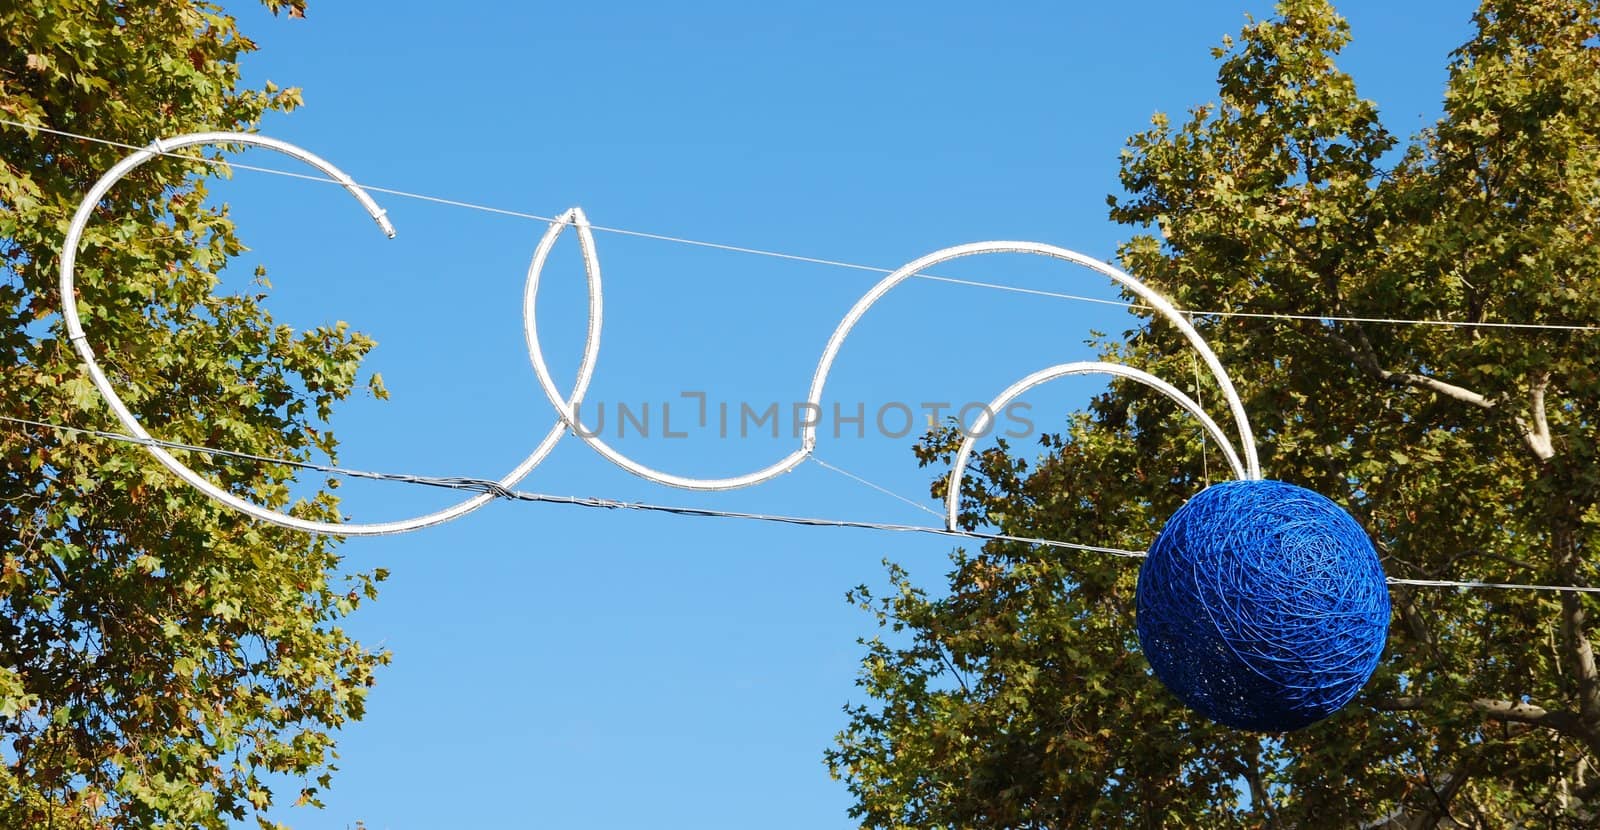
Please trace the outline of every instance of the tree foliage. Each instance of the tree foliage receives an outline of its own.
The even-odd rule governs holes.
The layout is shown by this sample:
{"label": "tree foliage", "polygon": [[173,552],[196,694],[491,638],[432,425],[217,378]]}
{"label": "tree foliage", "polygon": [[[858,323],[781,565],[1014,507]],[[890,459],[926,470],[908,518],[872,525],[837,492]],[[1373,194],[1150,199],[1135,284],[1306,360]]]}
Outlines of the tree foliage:
{"label": "tree foliage", "polygon": [[[205,500],[131,446],[0,422],[0,828],[218,828],[253,816],[266,827],[275,783],[300,781],[299,802],[315,802],[332,769],[335,729],[360,715],[374,669],[388,658],[353,641],[335,623],[374,592],[383,572],[342,576],[332,541],[260,525]],[[225,210],[208,203],[208,163],[166,159],[138,169],[100,205],[80,255],[79,296],[96,348],[130,406],[154,433],[170,440],[294,459],[335,450],[322,421],[355,384],[358,363],[373,343],[342,325],[302,331],[275,322],[262,306],[265,279],[245,294],[218,294],[215,273],[243,249]],[[256,47],[218,6],[199,0],[20,0],[0,4],[0,118],[141,145],[157,137],[201,130],[250,129],[265,112],[295,107],[297,90],[242,86],[238,60]],[[115,426],[61,333],[55,269],[66,224],[83,192],[127,151],[7,125],[0,130],[0,414],[100,429]],[[292,499],[287,467],[189,456],[190,463],[245,497],[311,517],[336,518],[338,501],[327,490]],[[273,13],[304,14],[303,0],[267,0]]]}
{"label": "tree foliage", "polygon": [[[1273,19],[1252,23],[1217,50],[1219,100],[1132,137],[1121,161],[1126,196],[1109,200],[1114,220],[1150,230],[1123,246],[1124,265],[1186,308],[1325,318],[1197,317],[1244,394],[1269,476],[1314,488],[1345,505],[1369,530],[1391,576],[1594,586],[1600,530],[1600,340],[1592,331],[1496,329],[1495,320],[1585,327],[1600,323],[1600,9],[1596,0],[1484,0],[1472,39],[1451,55],[1442,118],[1409,141],[1392,136],[1335,61],[1350,32],[1326,0],[1282,0]],[[1600,677],[1592,647],[1594,595],[1396,587],[1390,640],[1380,669],[1357,702],[1329,720],[1300,732],[1264,737],[1219,727],[1191,715],[1150,676],[1133,633],[1134,565],[1089,555],[998,542],[955,554],[946,592],[931,593],[892,567],[889,590],[852,592],[886,630],[868,642],[859,683],[871,700],[855,706],[827,761],[856,797],[853,813],[866,828],[1189,827],[1588,827],[1600,818]],[[1116,383],[1030,458],[1003,444],[985,453],[963,493],[963,519],[1017,534],[1142,549],[1181,502],[1227,469],[1176,407],[1132,384]],[[1173,380],[1195,377],[1194,358],[1171,327],[1143,315],[1106,354]],[[949,460],[958,436],[945,431],[918,447],[924,464]],[[1355,322],[1351,317],[1465,321],[1456,327]]]}

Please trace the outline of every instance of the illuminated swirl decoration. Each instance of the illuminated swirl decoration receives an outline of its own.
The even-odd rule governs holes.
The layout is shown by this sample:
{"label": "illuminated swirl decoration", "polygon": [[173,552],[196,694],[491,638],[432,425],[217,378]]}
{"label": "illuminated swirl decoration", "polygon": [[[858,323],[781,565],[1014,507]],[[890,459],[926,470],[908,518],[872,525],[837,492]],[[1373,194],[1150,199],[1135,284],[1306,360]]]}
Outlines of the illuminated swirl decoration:
{"label": "illuminated swirl decoration", "polygon": [[[676,488],[707,491],[740,489],[760,484],[795,469],[815,450],[817,423],[805,421],[798,448],[766,467],[741,475],[722,478],[693,478],[655,469],[633,459],[604,442],[596,432],[581,428],[578,412],[596,369],[603,318],[602,276],[592,228],[581,210],[573,207],[550,224],[536,248],[528,270],[523,305],[524,331],[535,376],[559,417],[527,457],[497,482],[504,488],[514,487],[545,459],[563,437],[571,431],[607,460],[647,480]],[[1033,253],[1075,263],[1105,275],[1136,293],[1176,326],[1195,347],[1217,379],[1231,408],[1244,450],[1244,462],[1220,429],[1194,402],[1171,385],[1135,369],[1104,363],[1071,363],[1044,370],[1003,391],[973,434],[986,434],[991,413],[1034,386],[1068,374],[1099,373],[1128,377],[1163,392],[1196,416],[1219,443],[1238,477],[1259,478],[1259,466],[1241,402],[1220,362],[1190,324],[1161,296],[1120,270],[1073,251],[1031,242],[983,242],[949,248],[918,259],[882,279],[849,310],[827,341],[814,372],[806,399],[813,411],[819,410],[828,376],[844,341],[869,308],[896,286],[928,268],[953,259],[991,253]],[[64,240],[60,268],[62,311],[69,338],[84,362],[90,378],[121,424],[139,439],[152,439],[117,393],[100,366],[83,327],[74,292],[75,260],[84,232],[96,206],[119,180],[153,158],[195,145],[242,145],[273,150],[302,161],[343,186],[391,239],[396,234],[385,213],[362,187],[328,161],[289,143],[257,135],[211,131],[163,139],[130,154],[101,177],[80,202]],[[561,233],[570,225],[577,233],[588,289],[588,324],[582,357],[572,390],[563,396],[552,378],[538,334],[535,312],[542,271]],[[491,493],[479,494],[442,510],[401,520],[369,523],[324,522],[302,519],[253,504],[214,485],[157,445],[144,445],[156,460],[212,499],[257,519],[305,532],[357,536],[402,533],[446,522],[471,512],[496,497]],[[952,474],[952,485],[959,483],[972,448],[970,436],[962,447]],[[952,486],[947,512],[952,529],[959,486]]]}
{"label": "illuminated swirl decoration", "polygon": [[[996,241],[955,246],[918,258],[880,280],[847,311],[822,349],[805,400],[811,411],[819,411],[830,371],[848,335],[869,309],[897,285],[938,264],[964,257],[998,253],[1039,255],[1083,266],[1130,290],[1185,337],[1214,376],[1235,424],[1238,446],[1195,402],[1171,384],[1137,369],[1104,362],[1072,362],[1039,370],[1000,392],[961,443],[949,476],[945,509],[947,528],[956,530],[961,483],[977,437],[988,433],[994,414],[1035,386],[1069,375],[1104,374],[1136,381],[1165,395],[1199,420],[1208,435],[1220,445],[1237,480],[1208,488],[1176,514],[1153,546],[1139,577],[1139,630],[1142,645],[1158,677],[1183,700],[1209,717],[1247,729],[1296,729],[1344,705],[1371,673],[1382,648],[1388,616],[1387,594],[1372,544],[1342,509],[1303,489],[1264,480],[1241,397],[1215,354],[1195,329],[1163,296],[1118,268],[1073,251],[1041,243]],[[615,465],[652,482],[688,490],[731,490],[759,485],[794,469],[816,450],[816,419],[805,419],[799,447],[769,465],[745,474],[721,478],[694,478],[655,469],[628,457],[581,424],[578,412],[596,370],[603,316],[601,269],[591,226],[581,210],[573,207],[550,224],[535,250],[527,275],[523,304],[524,331],[534,374],[558,417],[532,451],[497,483],[512,489],[570,432]],[[391,238],[395,231],[372,197],[332,163],[286,142],[250,134],[210,131],[156,141],[115,164],[86,194],[69,226],[61,255],[60,287],[66,331],[95,386],[123,426],[136,437],[151,440],[102,371],[82,325],[73,289],[76,253],[94,209],[120,179],[152,158],[194,145],[241,145],[272,150],[297,158],[343,186]],[[563,395],[553,381],[539,337],[535,313],[542,270],[561,233],[570,225],[578,235],[588,292],[588,321],[582,358],[572,390]],[[212,499],[259,520],[310,533],[361,536],[403,533],[457,519],[496,498],[485,492],[438,511],[395,521],[362,523],[304,520],[246,501],[217,486],[153,443],[144,446],[158,462]]]}

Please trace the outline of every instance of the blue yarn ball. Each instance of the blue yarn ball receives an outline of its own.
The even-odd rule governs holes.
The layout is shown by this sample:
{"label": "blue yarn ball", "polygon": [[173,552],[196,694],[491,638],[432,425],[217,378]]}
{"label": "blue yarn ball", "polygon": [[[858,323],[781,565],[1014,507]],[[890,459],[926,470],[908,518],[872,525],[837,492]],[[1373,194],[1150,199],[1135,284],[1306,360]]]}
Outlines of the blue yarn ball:
{"label": "blue yarn ball", "polygon": [[1278,481],[1252,480],[1214,484],[1192,498],[1169,519],[1141,567],[1137,589],[1137,627],[1141,647],[1159,680],[1192,709],[1221,724],[1254,731],[1279,732],[1303,728],[1332,714],[1354,697],[1374,671],[1386,640],[1391,608],[1384,573],[1368,536],[1352,517],[1332,501],[1312,491]]}

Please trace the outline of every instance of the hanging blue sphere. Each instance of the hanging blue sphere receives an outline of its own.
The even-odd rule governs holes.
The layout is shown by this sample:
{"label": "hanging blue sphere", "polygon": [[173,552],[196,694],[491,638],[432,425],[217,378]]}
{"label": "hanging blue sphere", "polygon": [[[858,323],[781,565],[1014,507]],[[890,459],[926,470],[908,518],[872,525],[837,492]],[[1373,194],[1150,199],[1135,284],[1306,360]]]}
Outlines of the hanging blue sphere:
{"label": "hanging blue sphere", "polygon": [[1192,709],[1217,722],[1249,731],[1278,732],[1299,729],[1331,715],[1354,697],[1374,671],[1386,640],[1391,608],[1384,573],[1368,536],[1352,517],[1332,501],[1312,491],[1274,480],[1241,480],[1212,485],[1192,498],[1169,519],[1142,564],[1137,587],[1137,631],[1143,651],[1159,680]]}

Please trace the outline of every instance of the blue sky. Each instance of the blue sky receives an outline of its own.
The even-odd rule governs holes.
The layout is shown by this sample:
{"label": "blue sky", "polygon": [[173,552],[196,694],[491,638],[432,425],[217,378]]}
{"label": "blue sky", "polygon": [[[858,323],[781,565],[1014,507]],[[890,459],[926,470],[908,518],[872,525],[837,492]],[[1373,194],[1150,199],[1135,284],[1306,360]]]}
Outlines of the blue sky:
{"label": "blue sky", "polygon": [[[1038,239],[1108,259],[1130,231],[1105,219],[1122,143],[1158,110],[1177,114],[1214,96],[1212,47],[1267,2],[809,4],[805,5],[616,3],[314,4],[307,20],[275,20],[250,3],[229,3],[261,50],[246,60],[247,79],[304,87],[306,108],[267,120],[262,131],[321,154],[363,182],[546,215],[580,204],[598,224],[890,267],[947,245],[993,238]],[[453,524],[403,537],[349,540],[342,549],[353,568],[388,567],[393,580],[347,627],[396,654],[372,695],[368,718],[342,733],[340,771],[325,811],[289,810],[282,817],[298,828],[584,827],[847,828],[848,795],[820,760],[843,721],[869,617],[843,602],[848,587],[881,583],[885,556],[937,590],[951,544],[938,538],[498,503]],[[498,477],[532,448],[554,419],[529,370],[518,319],[522,279],[541,224],[381,195],[400,236],[391,242],[336,188],[242,172],[215,192],[231,204],[250,252],[231,272],[241,285],[257,260],[268,265],[277,317],[299,326],[346,320],[380,340],[367,365],[385,376],[392,401],[353,400],[335,416],[346,465],[391,471]],[[600,233],[607,320],[591,401],[615,404],[690,406],[683,392],[759,407],[802,400],[820,349],[839,318],[875,280],[871,274]],[[841,354],[827,393],[846,407],[984,401],[1027,372],[1088,355],[1089,331],[1122,332],[1129,318],[1109,307],[914,281],[873,310]],[[1468,35],[1469,3],[1343,2],[1356,37],[1343,62],[1398,134],[1421,128],[1438,110],[1447,52]],[[680,493],[633,478],[570,438],[522,486],[543,492],[866,520],[933,523],[935,518],[813,464],[757,489],[721,494]],[[767,465],[796,445],[786,427],[781,438],[627,436],[615,444],[647,463],[688,475],[729,475]],[[570,384],[582,343],[584,293],[570,234],[547,272],[539,326],[561,385]],[[934,508],[909,440],[823,435],[818,456]],[[1087,271],[1003,257],[954,264],[941,272],[1028,287],[1113,297],[1108,285]],[[353,483],[342,490],[356,519],[393,518],[443,505],[447,495],[391,484]],[[1033,421],[1051,430],[1098,385],[1062,383],[1028,396]],[[289,162],[256,152],[247,161],[288,168]]]}

